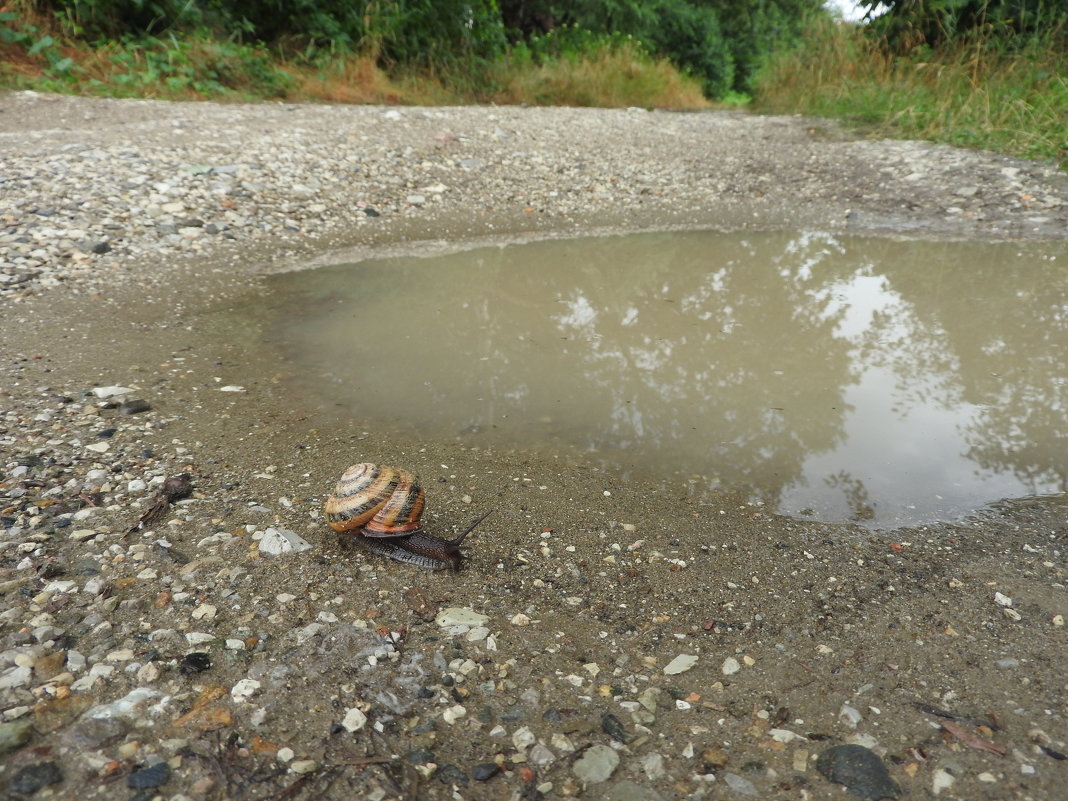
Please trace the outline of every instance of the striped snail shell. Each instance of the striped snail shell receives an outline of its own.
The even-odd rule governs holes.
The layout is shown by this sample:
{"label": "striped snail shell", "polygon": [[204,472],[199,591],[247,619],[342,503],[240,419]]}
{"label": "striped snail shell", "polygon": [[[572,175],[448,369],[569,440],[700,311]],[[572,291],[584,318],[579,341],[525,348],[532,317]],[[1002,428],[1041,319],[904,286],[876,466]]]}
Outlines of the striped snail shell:
{"label": "striped snail shell", "polygon": [[463,559],[460,545],[469,532],[490,513],[485,514],[456,538],[448,541],[426,533],[421,526],[420,519],[425,503],[425,494],[416,475],[409,470],[367,463],[351,465],[343,474],[334,492],[326,501],[325,512],[328,525],[341,535],[355,535],[366,548],[391,559],[429,569],[449,568],[458,572]]}

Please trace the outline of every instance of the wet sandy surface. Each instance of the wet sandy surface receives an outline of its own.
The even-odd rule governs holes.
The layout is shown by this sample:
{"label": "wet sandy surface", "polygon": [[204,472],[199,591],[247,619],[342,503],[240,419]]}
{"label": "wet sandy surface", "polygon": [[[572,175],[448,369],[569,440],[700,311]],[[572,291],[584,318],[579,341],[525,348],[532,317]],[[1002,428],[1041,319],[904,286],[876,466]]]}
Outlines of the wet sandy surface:
{"label": "wet sandy surface", "polygon": [[[1015,213],[992,198],[982,221],[930,211],[956,203],[961,182],[924,185],[915,209],[869,199],[859,214],[847,197],[883,196],[879,157],[981,165],[965,175],[983,197],[983,175],[1031,168],[1009,160],[907,143],[849,142],[800,120],[728,117],[767,152],[808,167],[792,173],[767,164],[731,168],[763,185],[823,186],[770,202],[746,192],[727,199],[704,193],[683,211],[666,200],[616,208],[590,203],[558,215],[529,213],[488,190],[440,210],[407,206],[379,229],[328,230],[311,243],[252,236],[195,254],[119,260],[119,269],[25,292],[3,309],[3,636],[5,733],[30,722],[24,741],[4,756],[4,787],[23,771],[55,761],[63,778],[36,797],[135,797],[138,771],[166,763],[161,798],[525,798],[842,797],[843,789],[820,775],[814,758],[830,746],[854,741],[879,753],[904,797],[1057,799],[1066,768],[1065,497],[1006,502],[963,523],[882,532],[778,517],[727,494],[710,501],[614,475],[577,459],[414,438],[376,429],[354,413],[347,427],[317,401],[288,392],[287,369],[260,347],[262,331],[222,326],[220,309],[256,301],[262,275],[318,252],[325,262],[364,253],[443,249],[443,241],[672,226],[794,228],[808,220],[859,232],[1004,237]],[[471,536],[461,574],[423,572],[339,545],[318,516],[321,502],[345,467],[357,460],[404,465],[421,473],[428,488],[427,528],[444,536],[491,507],[497,511]],[[148,506],[149,492],[129,483],[189,471],[196,491],[151,532],[123,533]],[[125,418],[83,393],[112,384],[131,388],[152,410]],[[308,551],[266,556],[257,547],[269,527],[291,530],[312,544]],[[1016,237],[1064,238],[1059,206],[1010,229]],[[863,148],[873,157],[871,171],[837,169],[821,147]],[[486,617],[450,630],[434,617],[454,606]],[[555,125],[564,112],[591,126],[600,112],[544,110]],[[541,110],[462,110],[456,113],[538,116]],[[497,761],[505,770],[482,783],[477,766]],[[104,718],[93,710],[124,697],[128,707]],[[79,136],[42,125],[50,142]],[[322,255],[325,244],[355,248],[348,254]],[[211,666],[201,672],[192,652],[208,654]]]}

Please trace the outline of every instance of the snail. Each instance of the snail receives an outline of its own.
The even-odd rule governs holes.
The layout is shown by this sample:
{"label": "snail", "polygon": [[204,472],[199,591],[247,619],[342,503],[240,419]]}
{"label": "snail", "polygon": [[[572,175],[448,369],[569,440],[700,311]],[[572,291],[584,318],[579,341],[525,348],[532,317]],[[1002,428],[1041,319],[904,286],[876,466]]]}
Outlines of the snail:
{"label": "snail", "polygon": [[425,502],[425,493],[414,473],[404,469],[365,463],[351,465],[342,475],[332,496],[325,502],[325,512],[328,525],[341,535],[357,535],[368,549],[394,560],[430,569],[450,568],[454,572],[459,571],[463,558],[460,547],[464,539],[490,512],[483,515],[453,540],[445,540],[427,533],[421,527],[420,518]]}

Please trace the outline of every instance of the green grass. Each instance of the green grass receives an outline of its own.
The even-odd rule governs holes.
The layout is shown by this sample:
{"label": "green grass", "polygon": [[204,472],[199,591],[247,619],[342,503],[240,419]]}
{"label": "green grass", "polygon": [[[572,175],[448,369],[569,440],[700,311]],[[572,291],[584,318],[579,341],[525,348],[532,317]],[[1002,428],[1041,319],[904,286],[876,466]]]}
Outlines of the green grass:
{"label": "green grass", "polygon": [[289,57],[268,49],[200,34],[148,36],[106,42],[95,46],[62,35],[57,26],[25,12],[0,12],[0,87],[107,96],[176,99],[254,100],[275,99],[319,102],[417,104],[500,103],[618,107],[634,106],[689,109],[709,107],[697,80],[685,75],[664,59],[651,58],[637,43],[623,37],[587,35],[550,36],[533,48],[523,45],[511,48],[499,60],[458,65],[451,74],[420,72],[399,67],[388,73],[380,67],[374,53],[341,53],[313,58]]}
{"label": "green grass", "polygon": [[981,40],[945,48],[936,52],[917,50],[908,56],[892,56],[855,26],[827,23],[814,26],[801,48],[774,57],[758,78],[755,109],[776,113],[800,113],[840,119],[876,135],[925,139],[953,145],[991,150],[1032,159],[1052,160],[1068,168],[1068,51],[1062,46],[1063,32],[1051,32],[1045,39],[1012,42]]}

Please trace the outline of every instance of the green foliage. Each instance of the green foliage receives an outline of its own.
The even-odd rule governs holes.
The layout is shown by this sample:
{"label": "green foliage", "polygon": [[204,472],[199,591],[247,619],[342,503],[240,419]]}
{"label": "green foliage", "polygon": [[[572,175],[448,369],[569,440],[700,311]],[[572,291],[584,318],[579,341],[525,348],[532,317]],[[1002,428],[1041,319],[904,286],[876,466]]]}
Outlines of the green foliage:
{"label": "green foliage", "polygon": [[74,60],[62,54],[54,37],[49,34],[41,32],[37,26],[23,21],[14,12],[2,11],[0,15],[0,43],[12,45],[24,48],[28,58],[43,58],[47,64],[47,72],[53,77],[64,80],[73,80],[72,72],[75,68]]}
{"label": "green foliage", "polygon": [[748,91],[752,77],[772,50],[796,41],[811,15],[825,14],[821,0],[764,0],[746,3],[729,0],[577,0],[568,3],[550,0],[501,0],[501,9],[505,23],[525,37],[563,25],[573,25],[596,32],[624,32],[639,40],[654,54],[668,57],[680,68],[701,79],[709,96],[719,97],[731,90]]}
{"label": "green foliage", "polygon": [[767,66],[758,80],[757,108],[767,111],[836,117],[878,134],[909,138],[923,138],[954,145],[988,149],[1029,158],[1054,160],[1068,168],[1068,54],[1058,41],[1056,29],[1030,38],[1020,47],[1006,48],[999,39],[968,39],[935,47],[915,48],[908,56],[888,52],[877,38],[850,26],[826,24],[812,26],[801,48],[779,54]]}
{"label": "green foliage", "polygon": [[[1014,47],[1034,37],[1046,38],[1052,33],[1063,38],[1068,28],[1068,4],[1061,0],[881,0],[889,10],[872,20],[870,31],[886,40],[890,47],[899,53],[909,53],[915,48],[925,46],[934,47],[966,40],[997,39],[1005,46]],[[861,3],[870,15],[880,0],[865,0]]]}
{"label": "green foliage", "polygon": [[634,40],[619,35],[594,34],[587,30],[568,26],[554,29],[545,35],[532,37],[530,43],[517,42],[504,57],[487,67],[485,85],[477,96],[496,103],[533,103],[548,105],[627,107],[702,108],[708,106],[697,80],[681,74],[666,59],[652,57]]}
{"label": "green foliage", "polygon": [[291,77],[275,66],[265,52],[242,44],[195,38],[180,38],[173,36],[162,37],[127,38],[109,53],[109,60],[117,69],[109,77],[120,94],[140,95],[153,94],[159,88],[164,96],[254,94],[261,97],[282,97],[292,85]]}
{"label": "green foliage", "polygon": [[547,45],[539,39],[556,30],[570,30],[552,45],[579,52],[585,45],[576,39],[575,28],[591,32],[590,53],[598,51],[601,36],[632,37],[652,56],[667,58],[680,69],[698,78],[709,96],[749,90],[751,77],[772,49],[795,39],[805,16],[818,10],[823,0],[761,0],[747,4],[736,0],[339,0],[36,0],[35,8],[53,13],[67,34],[92,43],[174,35],[216,38],[245,43],[265,43],[306,62],[317,62],[354,53],[371,53],[385,70],[475,77],[482,68],[505,55],[509,44],[531,48],[533,53]]}

